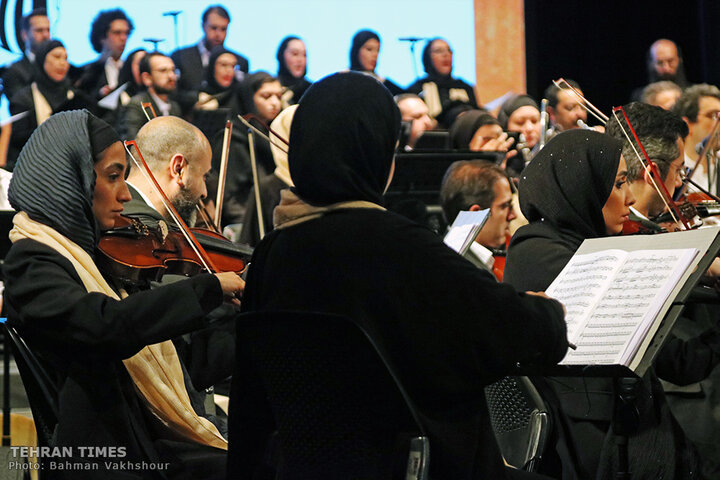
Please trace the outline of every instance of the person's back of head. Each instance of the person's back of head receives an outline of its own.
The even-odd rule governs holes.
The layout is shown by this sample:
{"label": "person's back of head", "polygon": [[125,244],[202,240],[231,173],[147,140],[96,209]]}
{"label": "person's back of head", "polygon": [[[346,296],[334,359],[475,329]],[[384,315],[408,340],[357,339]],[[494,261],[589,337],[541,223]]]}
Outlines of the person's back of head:
{"label": "person's back of head", "polygon": [[[136,142],[151,170],[155,172],[165,167],[174,154],[178,153],[191,158],[209,147],[209,142],[197,127],[178,117],[172,116],[161,116],[153,119],[146,123],[137,133]],[[141,174],[133,167],[130,174],[137,175]]]}
{"label": "person's back of head", "polygon": [[[633,102],[623,107],[633,127],[650,158],[657,164],[663,179],[667,176],[671,164],[682,153],[677,142],[685,138],[688,133],[688,126],[677,114],[658,107],[640,102]],[[626,161],[628,169],[628,180],[632,182],[643,178],[644,169],[635,151],[642,154],[632,135],[624,118],[620,116],[620,122],[613,116],[606,124],[606,134],[623,141],[623,155]],[[632,143],[627,138],[623,130],[631,137]]]}
{"label": "person's back of head", "polygon": [[443,178],[440,193],[440,201],[447,224],[452,224],[459,212],[467,210],[473,205],[477,205],[482,209],[490,208],[495,197],[494,186],[495,182],[503,178],[507,178],[506,173],[498,166],[490,162],[482,160],[474,160],[466,161],[455,161],[448,169]]}
{"label": "person's back of head", "polygon": [[375,79],[367,75],[354,72],[345,72],[331,75],[313,84],[302,97],[291,126],[289,158],[290,170],[298,195],[308,202],[324,205],[350,200],[363,200],[380,203],[390,175],[400,124],[400,113],[389,91]]}

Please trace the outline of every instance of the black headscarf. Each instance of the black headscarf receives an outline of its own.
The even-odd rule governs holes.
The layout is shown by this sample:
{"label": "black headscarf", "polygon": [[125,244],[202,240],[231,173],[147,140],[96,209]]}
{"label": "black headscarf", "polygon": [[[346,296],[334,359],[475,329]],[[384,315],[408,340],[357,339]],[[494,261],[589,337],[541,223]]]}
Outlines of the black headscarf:
{"label": "black headscarf", "polygon": [[436,37],[429,40],[428,41],[425,46],[422,53],[422,61],[425,72],[431,77],[439,77],[440,75],[436,69],[432,61],[431,56],[431,51],[433,42],[437,40],[444,40],[440,37]]}
{"label": "black headscarf", "polygon": [[365,68],[361,64],[358,57],[359,52],[363,45],[370,39],[374,39],[380,42],[380,37],[374,31],[368,30],[360,30],[353,37],[349,56],[350,60],[350,70],[357,71],[365,71]]}
{"label": "black headscarf", "polygon": [[503,130],[507,130],[509,118],[515,111],[524,106],[532,106],[539,111],[539,107],[536,101],[528,95],[518,95],[510,98],[503,103],[498,113],[498,120],[502,126]]}
{"label": "black headscarf", "polygon": [[9,201],[15,210],[24,211],[33,219],[49,226],[80,246],[93,257],[99,236],[99,227],[95,219],[92,208],[96,177],[94,165],[102,151],[120,139],[110,125],[94,116],[86,110],[76,110],[53,115],[35,130],[21,152],[13,173],[8,192]]}
{"label": "black headscarf", "polygon": [[474,135],[479,128],[485,125],[492,125],[497,124],[497,120],[486,111],[473,109],[465,112],[458,119],[453,122],[449,132],[452,149],[468,149]]}
{"label": "black headscarf", "polygon": [[208,62],[207,68],[205,70],[205,77],[202,89],[205,92],[214,95],[228,91],[233,90],[237,88],[237,82],[234,76],[230,86],[224,87],[218,84],[215,75],[215,65],[219,57],[224,54],[231,54],[235,59],[235,54],[221,46],[219,46],[212,49]]}
{"label": "black headscarf", "polygon": [[555,136],[535,157],[523,171],[519,187],[519,199],[522,212],[529,222],[545,222],[578,241],[578,246],[584,239],[606,236],[606,228],[602,210],[613,188],[622,150],[622,142],[597,132],[585,130],[571,130]]}
{"label": "black headscarf", "polygon": [[137,93],[146,89],[142,83],[136,83],[132,70],[132,64],[135,57],[139,52],[147,53],[145,49],[139,48],[132,51],[125,59],[122,67],[119,72],[118,81],[118,85],[122,85],[129,82],[131,84],[127,87],[126,91],[128,95],[133,96]]}
{"label": "black headscarf", "polygon": [[35,77],[35,81],[39,90],[45,98],[53,111],[56,111],[68,100],[67,95],[71,85],[69,78],[66,75],[64,79],[58,82],[50,78],[44,68],[44,64],[47,56],[53,49],[60,47],[65,48],[61,41],[53,39],[49,39],[40,44],[37,49],[34,67],[36,72]]}
{"label": "black headscarf", "polygon": [[343,201],[364,200],[380,204],[391,168],[400,125],[400,113],[389,91],[380,83],[368,75],[352,72],[345,72],[329,76],[313,84],[302,97],[291,126],[289,156],[290,171],[298,196],[313,205],[327,205]]}
{"label": "black headscarf", "polygon": [[281,83],[285,87],[290,86],[302,80],[305,76],[307,71],[307,67],[300,77],[294,77],[286,65],[284,55],[290,41],[294,40],[298,40],[302,41],[299,37],[292,35],[284,38],[281,42],[276,53],[276,58],[278,62],[278,72],[277,76]]}

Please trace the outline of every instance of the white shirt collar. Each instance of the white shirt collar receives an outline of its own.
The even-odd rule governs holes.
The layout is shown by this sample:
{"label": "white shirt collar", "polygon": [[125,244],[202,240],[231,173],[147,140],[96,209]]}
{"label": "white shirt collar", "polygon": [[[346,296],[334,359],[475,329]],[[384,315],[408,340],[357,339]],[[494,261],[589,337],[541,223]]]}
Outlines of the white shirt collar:
{"label": "white shirt collar", "polygon": [[143,191],[129,181],[126,180],[126,184],[134,189],[140,196],[145,203],[149,206],[153,208],[155,208],[149,198],[145,195]]}
{"label": "white shirt collar", "polygon": [[157,105],[160,112],[156,112],[163,116],[167,116],[170,114],[171,104],[163,100],[151,91],[148,92],[152,99]]}

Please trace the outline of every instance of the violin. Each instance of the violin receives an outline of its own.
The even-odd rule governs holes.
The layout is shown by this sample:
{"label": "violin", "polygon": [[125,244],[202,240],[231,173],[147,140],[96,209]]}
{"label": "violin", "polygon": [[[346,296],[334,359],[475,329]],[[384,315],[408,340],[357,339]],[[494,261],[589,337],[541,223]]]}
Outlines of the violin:
{"label": "violin", "polygon": [[[164,221],[158,221],[154,227],[135,218],[123,216],[118,219],[114,228],[106,231],[100,240],[98,247],[101,253],[99,263],[108,274],[118,279],[135,283],[142,281],[158,280],[166,273],[193,275],[203,270],[211,273],[230,272],[241,273],[247,265],[252,249],[235,245],[217,233],[202,229],[191,229],[187,226],[163,191],[147,165],[135,141],[125,141],[125,148],[131,159],[157,191],[165,207],[177,227],[171,230]],[[136,150],[139,160],[135,158],[130,149],[131,145]]]}
{"label": "violin", "polygon": [[[205,268],[202,260],[180,232],[168,228],[163,220],[154,225],[143,223],[138,217],[120,216],[114,228],[103,232],[98,245],[99,252],[98,263],[102,270],[125,283],[140,284],[160,280],[164,274],[192,276],[202,272]],[[208,257],[214,266],[217,273],[230,271],[240,274],[247,267],[252,251],[250,247],[234,244],[217,233],[204,229],[191,229],[200,244],[204,247]]]}

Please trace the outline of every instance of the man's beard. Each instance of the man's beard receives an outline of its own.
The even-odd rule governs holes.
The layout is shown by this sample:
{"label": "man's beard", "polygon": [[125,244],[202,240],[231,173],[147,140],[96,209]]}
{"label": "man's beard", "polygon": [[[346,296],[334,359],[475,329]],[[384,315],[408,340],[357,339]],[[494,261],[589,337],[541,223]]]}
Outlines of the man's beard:
{"label": "man's beard", "polygon": [[188,188],[183,186],[177,196],[172,201],[173,205],[184,222],[190,227],[194,226],[197,218],[197,211],[196,206],[199,199],[194,197]]}
{"label": "man's beard", "polygon": [[174,85],[171,89],[160,86],[154,86],[154,89],[157,95],[166,95],[174,93],[176,89]]}

